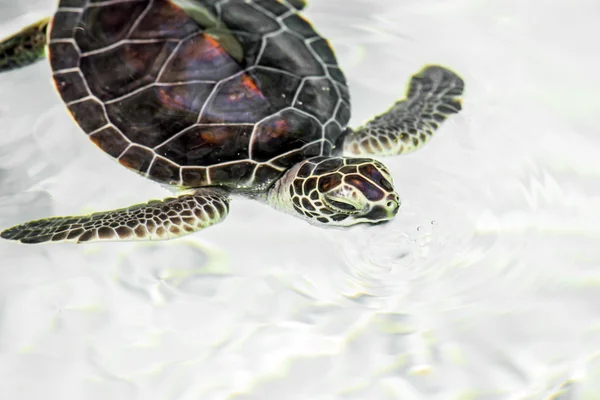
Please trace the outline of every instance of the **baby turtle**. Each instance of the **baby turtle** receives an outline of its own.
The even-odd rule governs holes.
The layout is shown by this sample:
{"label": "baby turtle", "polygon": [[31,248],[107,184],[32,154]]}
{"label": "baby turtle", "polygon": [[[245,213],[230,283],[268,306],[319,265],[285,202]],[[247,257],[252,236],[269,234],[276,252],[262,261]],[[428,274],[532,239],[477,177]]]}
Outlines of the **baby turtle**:
{"label": "baby turtle", "polygon": [[278,209],[318,225],[337,226],[386,222],[396,215],[401,204],[388,170],[381,162],[365,157],[396,155],[420,148],[448,116],[460,112],[464,82],[454,73],[440,66],[426,66],[411,78],[405,98],[395,103],[389,110],[354,130],[347,127],[350,117],[350,97],[345,78],[329,45],[299,13],[305,3],[299,0],[60,0],[55,15],[30,26],[0,43],[0,72],[25,66],[48,55],[56,89],[76,122],[96,145],[126,167],[148,178],[181,191],[179,196],[85,216],[51,218],[28,222],[3,231],[0,237],[26,243],[125,240],[156,240],[180,237],[225,220],[232,194],[259,200]]}

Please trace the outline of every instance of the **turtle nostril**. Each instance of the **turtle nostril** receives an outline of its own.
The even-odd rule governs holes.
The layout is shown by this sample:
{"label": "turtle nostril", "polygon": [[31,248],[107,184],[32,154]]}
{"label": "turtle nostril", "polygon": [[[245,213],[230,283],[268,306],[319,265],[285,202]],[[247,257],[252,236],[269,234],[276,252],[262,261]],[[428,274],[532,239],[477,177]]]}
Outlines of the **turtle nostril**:
{"label": "turtle nostril", "polygon": [[391,200],[387,202],[386,205],[389,211],[394,215],[396,215],[399,209],[400,205],[398,201]]}

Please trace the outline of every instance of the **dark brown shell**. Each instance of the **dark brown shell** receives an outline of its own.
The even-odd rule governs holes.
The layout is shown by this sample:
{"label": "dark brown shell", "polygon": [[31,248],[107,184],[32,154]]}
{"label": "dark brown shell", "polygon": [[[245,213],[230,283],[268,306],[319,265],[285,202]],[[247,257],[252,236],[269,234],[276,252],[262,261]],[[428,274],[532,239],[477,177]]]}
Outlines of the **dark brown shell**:
{"label": "dark brown shell", "polygon": [[345,78],[327,41],[320,37],[292,6],[282,0],[193,0],[194,9],[186,12],[167,0],[61,0],[49,33],[50,60],[56,87],[75,120],[98,146],[125,166],[159,182],[184,187],[215,185],[262,190],[295,163],[313,156],[328,155],[349,121],[349,97]]}

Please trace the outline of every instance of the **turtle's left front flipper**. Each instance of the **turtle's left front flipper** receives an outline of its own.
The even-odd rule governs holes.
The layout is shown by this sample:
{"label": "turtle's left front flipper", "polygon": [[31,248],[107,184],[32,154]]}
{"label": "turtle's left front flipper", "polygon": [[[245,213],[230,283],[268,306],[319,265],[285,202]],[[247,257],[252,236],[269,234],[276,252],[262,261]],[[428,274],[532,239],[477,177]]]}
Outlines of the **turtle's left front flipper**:
{"label": "turtle's left front flipper", "polygon": [[0,72],[8,71],[30,65],[44,58],[45,56],[46,38],[47,30],[50,18],[45,18],[25,28],[0,42]]}
{"label": "turtle's left front flipper", "polygon": [[457,74],[445,68],[438,66],[427,66],[420,71],[411,78],[405,99],[399,101],[385,113],[376,117],[366,124],[355,131],[351,132],[344,138],[343,147],[344,154],[367,154],[383,156],[396,155],[413,151],[421,147],[428,141],[439,126],[448,116],[458,113],[461,109],[461,99],[464,89],[464,82]]}
{"label": "turtle's left front flipper", "polygon": [[28,222],[8,229],[0,233],[0,237],[29,244],[47,242],[75,242],[102,241],[165,240],[187,235],[220,222],[227,216],[229,208],[229,197],[225,190],[214,188],[201,188],[190,194],[185,194],[178,197],[136,205],[126,208],[75,217],[57,217]]}

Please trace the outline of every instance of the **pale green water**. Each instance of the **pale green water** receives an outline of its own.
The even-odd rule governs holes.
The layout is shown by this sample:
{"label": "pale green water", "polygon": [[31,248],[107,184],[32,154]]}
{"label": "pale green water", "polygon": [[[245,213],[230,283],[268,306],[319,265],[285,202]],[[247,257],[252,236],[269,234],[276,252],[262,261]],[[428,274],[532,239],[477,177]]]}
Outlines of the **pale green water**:
{"label": "pale green water", "polygon": [[[387,160],[404,204],[394,224],[370,229],[320,230],[252,202],[236,201],[227,222],[185,239],[169,243],[25,246],[0,241],[0,398],[113,400],[264,399],[442,399],[596,399],[600,394],[600,306],[600,127],[597,121],[600,61],[596,55],[600,9],[596,2],[579,0],[554,6],[542,1],[479,1],[313,0],[307,14],[332,42],[351,85],[355,125],[381,111],[402,94],[407,77],[426,63],[442,63],[461,73],[467,84],[463,114],[449,122],[425,150]],[[102,155],[72,123],[49,83],[49,70],[44,63],[0,78],[0,228],[31,218],[113,208],[167,195],[161,188],[134,175]],[[54,1],[0,2],[0,33],[5,34],[51,11]]]}

